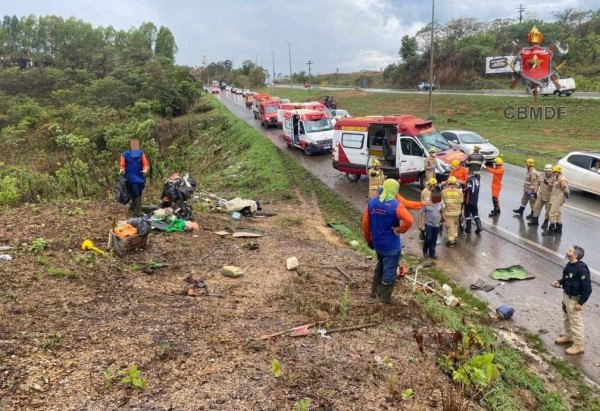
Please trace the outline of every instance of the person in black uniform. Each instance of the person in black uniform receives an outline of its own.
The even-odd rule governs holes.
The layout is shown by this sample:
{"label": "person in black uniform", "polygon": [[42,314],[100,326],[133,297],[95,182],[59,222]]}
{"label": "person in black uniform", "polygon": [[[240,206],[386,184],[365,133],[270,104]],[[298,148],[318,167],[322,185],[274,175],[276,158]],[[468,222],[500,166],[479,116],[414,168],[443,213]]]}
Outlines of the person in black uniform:
{"label": "person in black uniform", "polygon": [[478,180],[480,179],[481,171],[485,163],[485,158],[480,152],[481,147],[478,145],[474,145],[474,152],[467,157],[465,163],[471,173],[472,172],[476,176]]}
{"label": "person in black uniform", "polygon": [[465,221],[466,225],[465,230],[466,233],[471,233],[472,219],[474,220],[477,227],[475,233],[480,234],[482,230],[482,226],[478,212],[478,199],[480,187],[480,182],[476,175],[473,172],[469,171],[469,175],[464,190],[464,204],[463,202]]}
{"label": "person in black uniform", "polygon": [[584,337],[583,316],[582,317],[583,306],[589,298],[592,292],[590,274],[588,266],[581,260],[585,253],[582,247],[575,245],[568,249],[566,256],[569,261],[563,270],[563,275],[561,279],[557,280],[552,283],[553,288],[563,288],[563,300],[562,304],[564,328],[564,333],[554,340],[556,344],[564,344],[573,343],[570,347],[565,350],[566,354],[573,355],[584,353],[583,341]]}

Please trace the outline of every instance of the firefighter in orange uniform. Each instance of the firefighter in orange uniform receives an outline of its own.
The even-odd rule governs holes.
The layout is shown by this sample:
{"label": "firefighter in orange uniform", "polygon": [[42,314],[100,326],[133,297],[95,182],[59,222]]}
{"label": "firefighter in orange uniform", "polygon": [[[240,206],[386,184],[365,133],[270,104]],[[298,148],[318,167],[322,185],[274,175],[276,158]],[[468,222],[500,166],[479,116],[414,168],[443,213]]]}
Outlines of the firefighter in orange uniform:
{"label": "firefighter in orange uniform", "polygon": [[[451,161],[451,170],[448,177],[454,176],[459,184],[464,187],[468,178],[468,168],[462,165],[459,160],[456,159]],[[443,181],[442,185],[446,185],[448,183]]]}
{"label": "firefighter in orange uniform", "polygon": [[489,217],[495,217],[501,214],[499,203],[499,199],[500,193],[502,186],[502,180],[504,172],[503,165],[503,160],[499,157],[494,160],[493,168],[485,167],[485,170],[493,174],[492,181],[492,194],[493,210],[490,212]]}

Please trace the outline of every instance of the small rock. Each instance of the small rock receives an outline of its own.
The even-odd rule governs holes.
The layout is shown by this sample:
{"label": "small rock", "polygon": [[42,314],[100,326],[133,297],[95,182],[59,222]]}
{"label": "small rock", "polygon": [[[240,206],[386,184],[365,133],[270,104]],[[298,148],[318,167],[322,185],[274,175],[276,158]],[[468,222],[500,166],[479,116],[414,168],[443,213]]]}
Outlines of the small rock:
{"label": "small rock", "polygon": [[357,247],[359,246],[359,242],[356,240],[352,240],[351,242],[350,240],[350,245],[353,247]]}
{"label": "small rock", "polygon": [[298,268],[299,267],[299,263],[297,258],[295,257],[291,257],[286,260],[286,266],[287,270],[294,270]]}
{"label": "small rock", "polygon": [[224,266],[222,269],[222,275],[231,278],[238,278],[244,275],[245,273],[243,269],[235,266]]}
{"label": "small rock", "polygon": [[37,383],[33,383],[31,387],[35,390],[40,392],[43,391],[42,387]]}

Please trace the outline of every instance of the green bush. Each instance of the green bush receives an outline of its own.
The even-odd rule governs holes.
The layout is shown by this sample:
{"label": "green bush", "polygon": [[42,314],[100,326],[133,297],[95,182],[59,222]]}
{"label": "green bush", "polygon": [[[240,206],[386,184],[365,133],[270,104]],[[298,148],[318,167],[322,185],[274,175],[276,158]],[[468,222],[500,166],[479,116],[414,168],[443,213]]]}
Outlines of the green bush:
{"label": "green bush", "polygon": [[19,198],[19,191],[17,186],[18,180],[11,176],[4,176],[0,181],[0,206],[10,206],[14,205],[18,202]]}

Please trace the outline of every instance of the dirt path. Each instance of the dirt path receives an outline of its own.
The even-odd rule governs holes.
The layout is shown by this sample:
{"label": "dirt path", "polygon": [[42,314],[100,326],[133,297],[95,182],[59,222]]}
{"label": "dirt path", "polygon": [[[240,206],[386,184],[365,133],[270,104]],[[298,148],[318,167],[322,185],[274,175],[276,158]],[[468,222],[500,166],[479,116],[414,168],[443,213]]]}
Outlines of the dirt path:
{"label": "dirt path", "polygon": [[[423,358],[412,340],[412,327],[421,323],[410,294],[399,294],[403,302],[385,310],[368,297],[372,263],[343,245],[342,240],[327,230],[311,199],[266,206],[278,216],[264,219],[246,219],[242,225],[265,231],[267,236],[257,239],[259,250],[248,250],[248,240],[217,236],[209,232],[152,235],[149,249],[119,259],[95,258],[78,250],[82,240],[88,237],[103,247],[113,218],[124,211],[108,201],[60,207],[30,208],[9,211],[0,218],[0,244],[11,243],[15,259],[0,266],[0,409],[170,409],[271,410],[292,409],[297,401],[307,398],[320,409],[414,409],[436,409],[445,377],[436,367],[432,358]],[[385,324],[364,330],[335,334],[330,339],[311,336],[295,339],[285,336],[273,341],[255,342],[254,337],[328,318],[328,328],[383,320]],[[126,368],[135,362],[148,382],[146,390],[137,390],[106,377]],[[188,297],[183,279],[189,274],[206,281],[211,292],[224,292],[224,297]],[[214,230],[233,227],[227,216],[206,213],[196,215],[201,227]],[[339,265],[355,279],[359,287],[350,289],[346,305],[340,303],[346,285],[338,271],[320,267]],[[230,264],[245,268],[246,275],[236,280],[220,275],[221,266]],[[295,255],[303,266],[303,275],[285,270],[285,258]],[[35,238],[49,239],[49,247],[36,256],[28,250]],[[166,262],[170,267],[146,274],[139,268],[148,261]],[[414,389],[414,398],[402,404],[398,394],[408,387]],[[282,373],[278,379],[270,372],[273,359],[280,361]]]}

